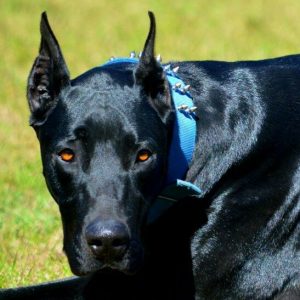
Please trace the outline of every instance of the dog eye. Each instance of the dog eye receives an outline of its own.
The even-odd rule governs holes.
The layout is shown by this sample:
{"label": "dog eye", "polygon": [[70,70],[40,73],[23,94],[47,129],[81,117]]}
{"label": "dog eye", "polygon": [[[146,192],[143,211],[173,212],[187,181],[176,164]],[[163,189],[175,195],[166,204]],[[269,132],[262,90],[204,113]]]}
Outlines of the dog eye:
{"label": "dog eye", "polygon": [[58,154],[63,161],[67,162],[71,162],[73,161],[75,156],[74,152],[70,149],[63,149],[63,150],[58,153],[60,154]]}
{"label": "dog eye", "polygon": [[144,162],[148,160],[151,156],[152,154],[149,150],[145,149],[143,149],[138,152],[136,161],[139,162]]}

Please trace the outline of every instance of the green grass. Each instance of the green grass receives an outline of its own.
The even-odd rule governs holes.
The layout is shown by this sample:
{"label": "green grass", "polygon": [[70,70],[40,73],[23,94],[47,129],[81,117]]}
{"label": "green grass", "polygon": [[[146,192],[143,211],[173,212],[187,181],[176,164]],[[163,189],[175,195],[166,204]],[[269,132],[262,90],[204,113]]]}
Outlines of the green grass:
{"label": "green grass", "polygon": [[140,51],[143,45],[148,28],[147,10],[153,10],[157,16],[158,29],[157,52],[161,53],[164,60],[203,60],[212,59],[225,60],[258,59],[300,52],[300,2],[296,0],[250,0],[222,1],[210,0],[146,1],[140,0],[122,1],[118,0],[110,1],[79,0],[67,1],[1,0],[0,6],[0,198],[0,288],[35,283],[71,275],[66,259],[62,251],[62,235],[58,208],[47,192],[41,173],[41,164],[39,154],[39,147],[33,131],[28,125],[28,112],[25,96],[26,79],[39,45],[39,34],[38,25],[41,11],[46,10],[51,23],[60,42],[73,78],[87,69],[104,62],[110,55],[125,56],[133,49]]}

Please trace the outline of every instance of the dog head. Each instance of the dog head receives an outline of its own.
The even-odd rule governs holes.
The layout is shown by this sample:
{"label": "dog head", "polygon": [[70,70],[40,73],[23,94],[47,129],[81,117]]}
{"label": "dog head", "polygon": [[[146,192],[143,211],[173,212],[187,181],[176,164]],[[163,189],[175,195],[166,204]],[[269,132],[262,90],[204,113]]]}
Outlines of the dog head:
{"label": "dog head", "polygon": [[172,108],[169,87],[162,68],[154,57],[155,25],[154,15],[150,13],[150,29],[141,58],[136,66],[132,64],[112,65],[95,68],[72,80],[58,43],[51,29],[44,12],[41,21],[41,42],[40,49],[29,76],[27,94],[31,115],[30,121],[35,130],[40,143],[44,175],[49,191],[58,204],[61,212],[64,234],[64,246],[72,271],[79,276],[103,269],[115,269],[127,274],[135,273],[143,263],[143,248],[141,238],[141,233],[150,205],[160,191],[166,171],[169,130],[172,120]]}

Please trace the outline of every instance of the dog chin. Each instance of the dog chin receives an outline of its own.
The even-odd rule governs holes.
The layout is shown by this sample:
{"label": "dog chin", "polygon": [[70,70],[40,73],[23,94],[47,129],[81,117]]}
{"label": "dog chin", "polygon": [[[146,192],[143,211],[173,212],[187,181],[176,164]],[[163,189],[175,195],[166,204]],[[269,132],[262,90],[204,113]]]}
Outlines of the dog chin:
{"label": "dog chin", "polygon": [[95,258],[88,249],[86,249],[83,247],[77,247],[69,249],[64,249],[68,259],[71,270],[73,274],[79,276],[83,276],[90,275],[96,273],[103,273],[117,272],[122,273],[126,275],[133,275],[137,273],[142,267],[144,263],[144,250],[141,244],[134,240],[131,243],[129,248],[122,259],[115,261],[101,261]]}
{"label": "dog chin", "polygon": [[117,273],[122,273],[129,276],[131,275],[135,275],[138,271],[141,268],[135,270],[131,268],[121,268],[117,266],[113,265],[108,265],[106,264],[102,266],[97,268],[71,268],[73,274],[80,277],[85,276],[96,274],[105,274],[119,272]]}
{"label": "dog chin", "polygon": [[118,262],[104,263],[99,262],[98,260],[92,259],[92,261],[82,264],[75,263],[75,264],[70,263],[70,268],[74,275],[81,276],[85,276],[95,274],[103,274],[115,272],[122,273],[125,275],[133,275],[135,274],[141,269],[142,265],[142,261],[130,260],[122,261]]}

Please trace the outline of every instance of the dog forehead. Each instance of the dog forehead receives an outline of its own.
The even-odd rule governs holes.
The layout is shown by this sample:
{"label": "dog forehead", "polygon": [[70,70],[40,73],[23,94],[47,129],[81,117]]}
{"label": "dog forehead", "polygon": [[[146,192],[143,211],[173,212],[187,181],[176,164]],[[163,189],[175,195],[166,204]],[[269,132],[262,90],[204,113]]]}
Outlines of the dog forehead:
{"label": "dog forehead", "polygon": [[65,98],[75,100],[77,105],[81,103],[87,104],[91,102],[93,105],[102,104],[107,101],[117,106],[121,106],[125,104],[129,104],[139,99],[140,89],[134,84],[133,71],[125,69],[117,70],[102,70],[102,68],[95,68],[87,72],[72,80],[72,88],[68,90],[68,93]]}
{"label": "dog forehead", "polygon": [[125,88],[121,89],[117,87],[111,88],[101,88],[97,87],[97,89],[92,88],[84,86],[78,86],[70,89],[66,95],[64,95],[62,101],[65,106],[68,113],[72,115],[75,114],[79,118],[84,118],[94,112],[103,113],[107,115],[111,115],[116,111],[122,112],[128,115],[132,114],[132,112],[136,106],[141,101],[137,93],[131,89],[127,89]]}
{"label": "dog forehead", "polygon": [[89,87],[96,90],[103,89],[110,89],[112,90],[116,88],[122,88],[127,86],[129,87],[133,87],[135,82],[134,77],[134,71],[133,66],[129,65],[125,65],[120,68],[117,68],[113,66],[97,67],[87,71],[76,78],[72,80],[72,86],[84,86]]}
{"label": "dog forehead", "polygon": [[85,128],[97,135],[101,134],[102,136],[108,132],[120,133],[120,131],[130,128],[130,124],[135,124],[134,109],[134,104],[137,100],[133,92],[127,92],[125,97],[115,89],[94,89],[84,86],[82,87],[78,86],[72,89],[62,98],[62,105],[65,109],[69,122],[68,121],[71,132],[77,128]]}
{"label": "dog forehead", "polygon": [[[136,131],[139,132],[140,127],[144,133],[152,129],[162,124],[157,113],[149,103],[148,99],[141,90],[140,86],[134,84],[132,80],[126,81],[125,77],[130,77],[130,72],[124,72],[123,76],[114,76],[105,72],[94,73],[77,82],[62,96],[62,104],[65,108],[67,114],[72,124],[81,123],[88,123],[94,127],[117,127],[127,123],[136,128]],[[153,126],[149,128],[149,124],[153,124]],[[120,73],[119,70],[115,73]]]}
{"label": "dog forehead", "polygon": [[111,138],[114,136],[128,136],[128,132],[135,135],[136,140],[146,139],[152,136],[154,140],[156,135],[160,135],[161,129],[161,122],[158,116],[141,91],[141,87],[134,83],[132,70],[103,70],[100,68],[96,68],[85,73],[72,81],[71,87],[66,89],[61,92],[56,108],[47,121],[42,131],[46,132],[48,137],[52,136],[55,139],[63,139],[67,136],[71,136],[77,128],[85,127],[90,132],[98,138],[105,139]]}

